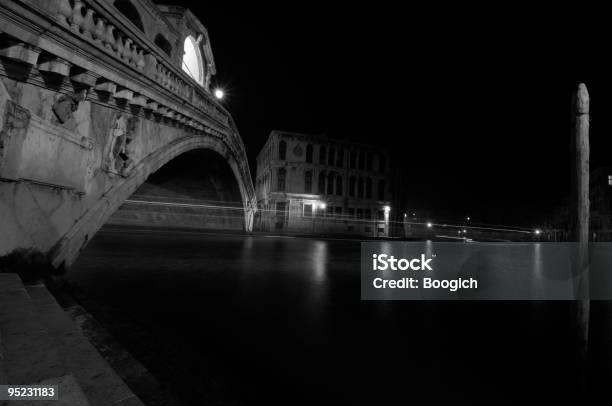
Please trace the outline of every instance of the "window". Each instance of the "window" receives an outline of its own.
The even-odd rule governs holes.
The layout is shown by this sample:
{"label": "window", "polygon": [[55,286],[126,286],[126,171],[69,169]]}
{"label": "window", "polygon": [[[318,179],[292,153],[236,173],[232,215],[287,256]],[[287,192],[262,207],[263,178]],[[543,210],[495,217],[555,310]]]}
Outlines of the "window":
{"label": "window", "polygon": [[348,213],[349,217],[355,217],[355,208],[348,208]]}
{"label": "window", "polygon": [[370,220],[371,218],[371,209],[365,209],[365,219]]}
{"label": "window", "polygon": [[202,55],[200,49],[200,43],[202,36],[197,40],[192,36],[190,35],[185,38],[184,45],[184,51],[182,65],[182,69],[198,83],[203,86],[204,84],[204,65]]}
{"label": "window", "polygon": [[324,171],[319,174],[318,183],[318,193],[321,194],[325,194],[325,179],[326,175]]}
{"label": "window", "polygon": [[313,161],[313,146],[310,144],[308,144],[306,148],[306,162],[308,163],[312,163]]}
{"label": "window", "polygon": [[365,155],[364,151],[360,151],[359,154],[358,170],[364,170],[365,166]]}
{"label": "window", "polygon": [[313,211],[313,205],[311,204],[304,204],[303,209],[303,216],[306,217],[312,217]]}
{"label": "window", "polygon": [[343,163],[344,153],[343,149],[339,148],[338,150],[336,162],[336,166],[341,167],[343,167]]}
{"label": "window", "polygon": [[327,156],[326,152],[326,148],[325,146],[321,146],[319,152],[319,164],[324,165],[326,164],[326,156]]}
{"label": "window", "polygon": [[116,0],[113,4],[117,10],[127,18],[131,22],[141,31],[144,32],[144,27],[142,21],[138,12],[135,6],[128,0]]}
{"label": "window", "polygon": [[159,47],[170,57],[172,56],[172,47],[170,43],[161,34],[157,34],[154,40],[154,43]]}
{"label": "window", "polygon": [[377,214],[378,220],[384,220],[384,210],[378,210]]}
{"label": "window", "polygon": [[358,208],[357,211],[357,218],[359,219],[363,219],[364,215],[363,210],[362,208]]}
{"label": "window", "polygon": [[354,197],[355,195],[356,179],[353,175],[349,180],[349,195],[350,197]]}
{"label": "window", "polygon": [[278,152],[279,160],[285,160],[286,158],[287,143],[283,140],[281,140],[279,144],[279,148]]}
{"label": "window", "polygon": [[611,186],[612,186],[612,175],[608,175],[608,185]]}
{"label": "window", "polygon": [[336,195],[337,195],[341,196],[343,193],[343,180],[341,175],[338,175],[336,178]]}
{"label": "window", "polygon": [[277,186],[277,190],[279,191],[283,191],[285,190],[286,170],[283,168],[279,168],[277,174],[278,181]]}
{"label": "window", "polygon": [[333,173],[329,173],[328,177],[327,178],[327,193],[328,195],[332,195],[334,192],[334,179],[335,177]]}
{"label": "window", "polygon": [[355,150],[353,150],[350,152],[349,165],[350,169],[355,169],[356,167],[356,162],[357,154]]}
{"label": "window", "polygon": [[385,200],[385,181],[381,179],[378,183],[378,200]]}
{"label": "window", "polygon": [[334,165],[335,161],[335,148],[331,147],[329,150],[328,163],[330,166]]}
{"label": "window", "polygon": [[385,172],[386,168],[386,159],[384,155],[380,155],[379,160],[379,171],[381,172]]}
{"label": "window", "polygon": [[369,178],[367,178],[366,183],[366,198],[372,198],[372,180]]}
{"label": "window", "polygon": [[286,216],[286,203],[284,202],[277,202],[276,205],[276,217],[275,228],[278,229],[282,229],[284,225]]}
{"label": "window", "polygon": [[305,188],[304,186],[305,193],[312,193],[312,173],[311,171],[307,171],[306,173],[305,171]]}
{"label": "window", "polygon": [[342,207],[335,207],[335,215],[337,216],[341,216],[342,214]]}
{"label": "window", "polygon": [[373,155],[369,153],[367,155],[366,165],[366,169],[369,171],[373,170],[372,169],[373,159]]}
{"label": "window", "polygon": [[364,194],[364,182],[363,178],[359,178],[358,185],[358,196],[359,198],[363,198]]}

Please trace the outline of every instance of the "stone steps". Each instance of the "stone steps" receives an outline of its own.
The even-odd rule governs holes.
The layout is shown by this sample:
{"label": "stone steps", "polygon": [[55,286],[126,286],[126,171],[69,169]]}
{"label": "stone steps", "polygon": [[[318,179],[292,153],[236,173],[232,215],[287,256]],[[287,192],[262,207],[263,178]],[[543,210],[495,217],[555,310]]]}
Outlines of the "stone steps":
{"label": "stone steps", "polygon": [[24,286],[16,274],[0,274],[0,355],[0,372],[0,378],[9,384],[31,384],[43,382],[60,385],[60,400],[52,403],[54,405],[113,405],[120,406],[143,405],[140,401],[76,327],[68,316],[43,285]]}

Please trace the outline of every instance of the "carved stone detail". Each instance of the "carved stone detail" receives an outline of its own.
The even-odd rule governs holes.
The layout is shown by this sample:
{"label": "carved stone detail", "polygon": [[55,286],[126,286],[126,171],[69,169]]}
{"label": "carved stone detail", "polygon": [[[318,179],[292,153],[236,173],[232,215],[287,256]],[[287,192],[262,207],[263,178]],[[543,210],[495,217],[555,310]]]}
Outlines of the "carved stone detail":
{"label": "carved stone detail", "polygon": [[63,124],[69,120],[73,117],[73,113],[77,110],[80,102],[86,99],[86,92],[82,92],[74,95],[64,95],[59,98],[53,105],[52,109],[56,116],[59,122]]}
{"label": "carved stone detail", "polygon": [[124,114],[119,114],[111,128],[107,144],[106,170],[112,173],[118,174],[122,176],[126,176],[134,165],[133,154],[130,144],[132,143],[135,132],[135,128],[138,120],[136,117],[129,117]]}

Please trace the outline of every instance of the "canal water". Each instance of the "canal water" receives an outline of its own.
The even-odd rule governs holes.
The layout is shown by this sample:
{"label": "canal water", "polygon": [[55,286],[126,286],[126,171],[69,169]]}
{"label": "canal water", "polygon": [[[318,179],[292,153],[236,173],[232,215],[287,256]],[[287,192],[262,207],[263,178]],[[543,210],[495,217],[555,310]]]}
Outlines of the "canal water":
{"label": "canal water", "polygon": [[120,343],[158,379],[179,393],[185,404],[343,404],[354,403],[387,404],[406,403],[424,397],[431,401],[512,404],[573,397],[578,388],[568,302],[364,302],[360,300],[360,243],[354,240],[252,236],[206,233],[105,228],[97,234],[65,277],[86,300],[86,307]]}

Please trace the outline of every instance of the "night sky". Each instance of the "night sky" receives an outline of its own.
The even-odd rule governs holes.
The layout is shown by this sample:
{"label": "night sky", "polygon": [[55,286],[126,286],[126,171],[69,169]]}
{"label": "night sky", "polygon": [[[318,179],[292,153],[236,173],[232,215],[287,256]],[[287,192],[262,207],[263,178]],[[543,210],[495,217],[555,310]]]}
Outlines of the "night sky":
{"label": "night sky", "polygon": [[172,0],[173,4],[188,6],[208,28],[217,65],[216,83],[229,93],[224,102],[235,118],[248,153],[253,173],[256,156],[272,129],[316,133],[384,146],[400,156],[394,163],[405,175],[411,209],[450,220],[469,215],[476,221],[512,225],[532,225],[569,191],[570,100],[572,90],[580,80],[586,82],[591,95],[591,168],[611,164],[612,94],[609,29],[575,10],[570,20],[549,13],[537,15],[534,10],[443,8],[441,4],[429,10],[413,8],[401,9],[374,2],[366,6],[334,7],[325,2],[266,4],[260,2],[239,6],[232,2],[191,3]]}

